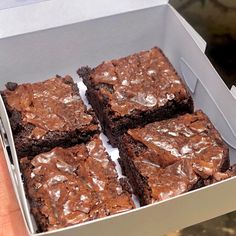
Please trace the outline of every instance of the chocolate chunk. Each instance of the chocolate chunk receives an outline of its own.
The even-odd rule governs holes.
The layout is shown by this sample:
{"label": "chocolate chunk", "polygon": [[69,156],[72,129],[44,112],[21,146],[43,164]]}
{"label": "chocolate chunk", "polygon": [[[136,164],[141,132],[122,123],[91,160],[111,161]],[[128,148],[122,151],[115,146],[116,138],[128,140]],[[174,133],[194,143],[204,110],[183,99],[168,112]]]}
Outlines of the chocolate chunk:
{"label": "chocolate chunk", "polygon": [[9,82],[5,85],[8,90],[13,91],[17,88],[18,84],[17,83]]}

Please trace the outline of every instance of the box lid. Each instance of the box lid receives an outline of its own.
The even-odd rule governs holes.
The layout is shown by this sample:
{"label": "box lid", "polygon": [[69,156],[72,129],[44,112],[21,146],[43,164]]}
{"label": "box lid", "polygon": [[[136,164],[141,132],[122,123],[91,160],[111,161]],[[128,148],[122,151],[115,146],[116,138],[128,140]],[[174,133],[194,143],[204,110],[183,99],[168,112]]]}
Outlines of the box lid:
{"label": "box lid", "polygon": [[236,86],[233,85],[231,89],[231,92],[234,98],[236,99]]}
{"label": "box lid", "polygon": [[49,1],[47,0],[20,0],[22,1],[16,0],[3,0],[5,1],[0,1],[0,10],[5,9],[16,7],[22,6],[25,5],[37,3],[43,1]]}
{"label": "box lid", "polygon": [[50,1],[40,2],[36,4],[28,5],[16,8],[12,8],[0,11],[0,38],[4,38],[21,34],[47,29],[80,22],[82,21],[89,20],[116,14],[147,8],[167,4],[168,0],[128,0],[101,0],[97,1],[91,0],[70,0],[70,2],[63,0],[52,0]]}

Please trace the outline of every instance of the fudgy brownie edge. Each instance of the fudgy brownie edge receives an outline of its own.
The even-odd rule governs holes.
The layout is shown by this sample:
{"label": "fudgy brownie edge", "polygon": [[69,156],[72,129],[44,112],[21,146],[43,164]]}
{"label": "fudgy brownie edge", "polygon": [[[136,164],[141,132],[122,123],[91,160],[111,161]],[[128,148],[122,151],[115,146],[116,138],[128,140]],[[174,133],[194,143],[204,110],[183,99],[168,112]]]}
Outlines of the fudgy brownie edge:
{"label": "fudgy brownie edge", "polygon": [[[86,95],[90,104],[91,104],[101,124],[101,126],[104,132],[108,137],[113,146],[117,146],[118,137],[129,129],[139,127],[152,122],[169,118],[186,113],[193,113],[193,101],[189,93],[169,61],[159,49],[154,48],[147,52],[141,52],[121,59],[104,62],[96,68],[82,67],[77,72],[87,87]],[[107,64],[111,64],[115,67],[124,60],[129,60],[129,58],[140,58],[140,61],[143,60],[145,53],[152,53],[152,50],[159,50],[167,69],[159,72],[161,77],[162,73],[168,78],[164,71],[171,71],[171,79],[175,78],[179,85],[170,84],[176,87],[174,98],[166,101],[160,106],[156,105],[146,109],[141,109],[135,108],[127,113],[120,115],[112,108],[111,103],[115,105],[116,100],[108,94],[113,94],[117,92],[114,88],[114,81],[104,80],[105,75],[110,74],[106,70]],[[132,97],[131,100],[138,99],[142,100],[137,102],[144,102],[142,93],[140,98]],[[121,79],[122,75],[115,74],[111,79],[116,78]],[[124,82],[129,83],[130,78],[126,76]],[[144,69],[143,73],[156,72],[153,70],[145,71]],[[99,73],[99,79],[95,80],[97,73]],[[158,86],[158,80],[155,76],[155,82]],[[130,77],[135,76],[135,71],[133,75],[131,72]],[[150,97],[150,99],[159,99],[156,97]],[[101,70],[105,74],[103,78]],[[187,94],[183,96],[179,94],[185,93]],[[158,71],[159,64],[156,68],[156,71]],[[168,88],[165,93],[169,93]],[[130,66],[132,68],[132,62]],[[139,92],[134,92],[135,94]],[[144,85],[145,81],[143,81]]]}
{"label": "fudgy brownie edge", "polygon": [[[42,138],[35,138],[31,137],[31,133],[36,127],[36,126],[23,120],[21,112],[16,109],[8,104],[7,97],[7,90],[1,92],[2,97],[5,104],[12,130],[15,143],[16,150],[19,157],[28,156],[34,156],[41,152],[45,152],[51,149],[56,146],[68,147],[78,143],[85,142],[91,139],[93,135],[99,132],[98,127],[98,123],[94,113],[92,110],[85,110],[85,115],[90,115],[92,118],[91,122],[80,128],[75,128],[67,131],[59,130],[48,131],[44,134]],[[64,77],[57,76],[56,79],[61,80],[63,84],[68,84],[71,88],[71,92],[74,97],[80,97],[79,90],[76,83],[73,82],[72,78],[68,76]],[[23,86],[15,83],[9,83],[5,85],[9,92],[14,92],[18,86]],[[82,102],[80,106],[84,106]],[[83,114],[80,115],[83,116]]]}

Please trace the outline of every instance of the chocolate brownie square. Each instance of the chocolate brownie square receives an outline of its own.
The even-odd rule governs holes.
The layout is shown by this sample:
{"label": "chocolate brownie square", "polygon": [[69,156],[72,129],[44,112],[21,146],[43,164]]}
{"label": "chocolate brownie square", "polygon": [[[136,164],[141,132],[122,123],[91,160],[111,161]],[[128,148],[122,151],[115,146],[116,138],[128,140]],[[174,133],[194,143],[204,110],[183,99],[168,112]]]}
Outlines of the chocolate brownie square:
{"label": "chocolate brownie square", "polygon": [[128,177],[135,193],[138,195],[142,205],[144,205],[172,197],[204,185],[209,179],[216,179],[222,177],[221,172],[225,172],[229,167],[229,158],[228,149],[219,134],[205,114],[201,111],[197,111],[192,114],[187,114],[174,118],[148,124],[142,128],[131,129],[120,138],[119,150],[121,159],[120,162],[124,172]]}
{"label": "chocolate brownie square", "polygon": [[148,51],[144,51],[122,58],[116,60],[106,61],[93,69],[86,67],[79,68],[78,73],[82,78],[87,87],[87,97],[101,123],[102,129],[109,139],[112,145],[116,147],[117,138],[129,129],[139,127],[151,122],[173,117],[179,114],[189,113],[193,112],[193,101],[188,91],[182,81],[169,61],[164,55],[161,50],[155,47]]}
{"label": "chocolate brownie square", "polygon": [[8,83],[6,86],[7,89],[2,92],[2,96],[6,106],[10,121],[14,138],[16,150],[19,157],[28,156],[34,156],[42,152],[48,151],[56,146],[60,146],[67,147],[88,140],[96,133],[98,133],[97,121],[92,112],[87,110],[80,97],[78,88],[76,84],[70,76],[61,77],[57,76],[55,77],[40,83],[28,83],[19,85],[14,83]]}
{"label": "chocolate brownie square", "polygon": [[223,172],[217,172],[211,177],[204,181],[204,184],[207,185],[213,184],[229,178],[234,177],[236,176],[236,164],[235,164],[231,166],[230,167],[227,171]]}
{"label": "chocolate brownie square", "polygon": [[96,135],[93,139],[85,144],[78,144],[72,147],[67,148],[57,147],[48,152],[39,154],[32,159],[25,157],[20,160],[20,165],[22,172],[27,196],[30,202],[31,210],[40,231],[46,231],[60,228],[123,212],[134,208],[134,204],[130,195],[122,186],[118,178],[114,163],[104,150],[101,140]]}

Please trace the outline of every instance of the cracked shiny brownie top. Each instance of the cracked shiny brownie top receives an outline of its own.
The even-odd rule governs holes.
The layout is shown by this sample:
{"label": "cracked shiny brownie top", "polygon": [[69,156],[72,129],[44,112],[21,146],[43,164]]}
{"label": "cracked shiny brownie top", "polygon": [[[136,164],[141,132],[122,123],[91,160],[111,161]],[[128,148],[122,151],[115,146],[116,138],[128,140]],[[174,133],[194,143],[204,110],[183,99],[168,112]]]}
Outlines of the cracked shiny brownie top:
{"label": "cracked shiny brownie top", "polygon": [[120,116],[123,116],[131,113],[135,110],[147,110],[154,107],[160,107],[165,106],[168,101],[175,100],[182,100],[187,99],[189,95],[179,76],[177,74],[175,70],[159,48],[152,48],[151,50],[138,53],[122,58],[116,60],[106,61],[95,68],[90,75],[91,82],[99,87],[101,93],[108,98],[111,110]]}
{"label": "cracked shiny brownie top", "polygon": [[87,110],[82,100],[81,99],[77,85],[70,76],[61,77],[57,76],[42,82],[21,84],[12,83],[10,82],[5,85],[7,89],[1,92],[7,110],[14,138],[16,150],[19,158],[26,156],[34,156],[42,152],[48,151],[57,146],[68,147],[89,140],[94,134],[99,132],[97,121],[91,109]]}
{"label": "cracked shiny brownie top", "polygon": [[128,178],[135,192],[138,196],[142,205],[144,205],[163,200],[222,179],[228,178],[233,172],[225,172],[229,167],[229,160],[228,149],[219,134],[205,114],[201,111],[197,111],[192,114],[187,114],[163,121],[148,124],[142,128],[130,129],[120,138],[119,151],[121,158],[121,165],[124,172]]}
{"label": "cracked shiny brownie top", "polygon": [[142,154],[146,167],[145,157],[149,160],[151,165],[152,163],[161,167],[165,167],[181,159],[186,159],[191,160],[194,171],[199,175],[204,178],[211,176],[218,171],[221,170],[227,150],[219,134],[207,117],[202,111],[198,111],[193,114],[187,114],[174,119],[152,123],[147,125],[143,128],[129,130],[128,133],[133,139],[142,143],[147,147],[146,152]]}
{"label": "cracked shiny brownie top", "polygon": [[30,135],[34,138],[40,138],[45,135],[49,131],[69,131],[86,126],[92,121],[93,117],[85,111],[86,109],[78,93],[78,89],[69,75],[64,78],[58,76],[43,82],[35,83],[30,83],[12,86],[7,86],[8,89],[3,92],[9,107],[19,112],[21,116],[22,122],[34,125],[34,128]]}
{"label": "cracked shiny brownie top", "polygon": [[108,155],[105,151],[99,138],[96,137],[86,144],[82,144],[67,148],[56,147],[49,152],[38,155],[30,161],[27,157],[21,159],[20,163],[27,191],[27,194],[31,202],[31,207],[37,223],[42,231],[55,229],[83,222],[126,211],[135,207],[129,193],[124,190],[118,179],[114,164]]}

